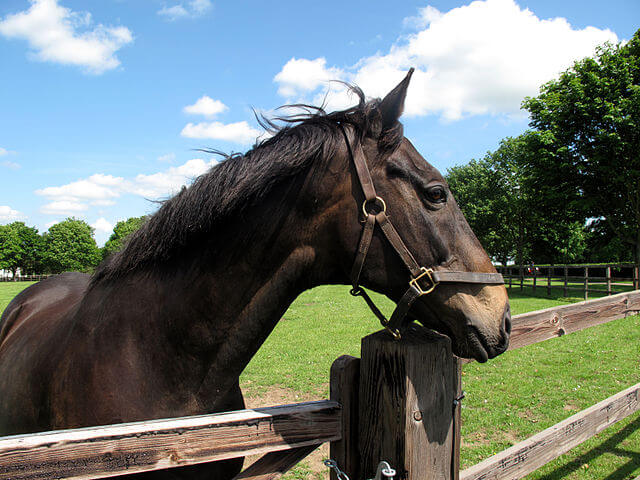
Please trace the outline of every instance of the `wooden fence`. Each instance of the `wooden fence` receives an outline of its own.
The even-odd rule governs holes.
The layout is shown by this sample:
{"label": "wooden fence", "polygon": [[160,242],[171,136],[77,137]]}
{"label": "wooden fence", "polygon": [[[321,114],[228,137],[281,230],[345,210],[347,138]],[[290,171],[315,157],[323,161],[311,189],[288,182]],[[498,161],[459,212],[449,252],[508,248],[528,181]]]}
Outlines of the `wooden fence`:
{"label": "wooden fence", "polygon": [[562,291],[565,298],[570,291],[581,291],[585,300],[594,295],[610,295],[640,289],[638,265],[630,264],[601,264],[579,265],[572,265],[516,266],[496,266],[496,268],[503,276],[507,285],[510,289],[518,285],[521,291],[526,286],[532,288],[534,292],[538,291],[545,292],[550,296],[553,290]]}
{"label": "wooden fence", "polygon": [[[264,455],[235,478],[240,479],[275,479],[324,442],[331,442],[331,456],[352,480],[374,477],[378,461],[387,460],[397,471],[396,480],[433,479],[451,480],[518,479],[535,470],[612,424],[640,410],[640,384],[634,385],[603,401],[464,471],[459,470],[460,427],[461,361],[451,354],[449,339],[415,325],[397,342],[381,331],[362,339],[361,359],[344,355],[335,361],[331,370],[331,400],[217,414],[22,435],[0,438],[0,479],[101,478],[258,454]],[[640,290],[627,293],[514,316],[510,349],[518,348],[640,312]]]}
{"label": "wooden fence", "polygon": [[45,279],[54,275],[48,274],[37,275],[17,275],[15,278],[7,275],[0,275],[0,282],[21,282],[32,281],[37,282]]}

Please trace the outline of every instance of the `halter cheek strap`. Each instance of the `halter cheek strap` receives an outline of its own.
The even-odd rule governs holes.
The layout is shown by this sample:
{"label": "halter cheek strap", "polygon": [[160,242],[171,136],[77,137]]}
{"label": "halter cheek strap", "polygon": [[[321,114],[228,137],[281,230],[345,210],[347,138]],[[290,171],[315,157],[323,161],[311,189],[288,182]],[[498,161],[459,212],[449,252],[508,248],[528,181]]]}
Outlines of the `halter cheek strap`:
{"label": "halter cheek strap", "polygon": [[[401,329],[412,304],[419,298],[430,293],[441,283],[501,284],[505,284],[502,275],[497,273],[436,270],[420,266],[411,253],[386,214],[386,203],[376,193],[363,150],[359,142],[355,143],[355,155],[345,130],[341,124],[342,131],[350,158],[355,168],[365,199],[362,206],[364,218],[362,231],[350,277],[352,285],[351,295],[362,297],[384,327],[398,340],[401,336]],[[380,227],[384,235],[406,266],[411,276],[408,288],[398,303],[390,319],[386,318],[367,293],[359,284],[360,277],[373,236],[376,224]]]}

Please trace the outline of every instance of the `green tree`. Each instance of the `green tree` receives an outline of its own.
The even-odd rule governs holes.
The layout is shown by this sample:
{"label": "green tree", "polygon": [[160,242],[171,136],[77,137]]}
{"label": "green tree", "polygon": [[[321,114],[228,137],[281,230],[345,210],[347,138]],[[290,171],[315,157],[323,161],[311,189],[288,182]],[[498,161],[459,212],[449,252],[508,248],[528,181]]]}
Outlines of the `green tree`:
{"label": "green tree", "polygon": [[0,268],[12,271],[14,281],[18,270],[23,274],[34,273],[39,270],[41,264],[42,246],[42,240],[36,228],[27,226],[24,222],[12,222],[14,223],[0,226]]}
{"label": "green tree", "polygon": [[511,209],[514,192],[509,189],[504,179],[494,167],[488,158],[480,160],[472,160],[466,165],[452,167],[447,171],[446,179],[455,196],[456,200],[472,229],[489,255],[504,264],[514,256],[516,248],[516,235],[517,229],[509,217]]}
{"label": "green tree", "polygon": [[551,169],[541,165],[537,172],[545,175],[550,185],[562,185],[568,195],[565,203],[578,201],[584,209],[585,218],[602,219],[621,242],[625,243],[635,251],[636,262],[640,263],[640,29],[627,44],[614,45],[606,44],[597,50],[595,57],[579,61],[557,79],[543,85],[539,96],[525,99],[523,106],[531,115],[531,126],[552,140],[555,162]]}
{"label": "green tree", "polygon": [[572,261],[578,259],[584,250],[585,237],[581,212],[566,205],[566,190],[550,183],[545,175],[540,175],[537,166],[554,164],[554,152],[549,147],[549,137],[537,132],[526,132],[519,136],[502,140],[497,151],[489,152],[481,161],[473,160],[467,165],[448,169],[447,180],[467,220],[490,256],[505,264],[507,260],[513,259],[520,265],[532,260],[543,262]]}
{"label": "green tree", "polygon": [[104,258],[121,249],[128,236],[139,229],[146,220],[146,216],[142,216],[140,217],[133,217],[126,220],[117,222],[113,230],[113,233],[105,244],[102,250],[102,257]]}
{"label": "green tree", "polygon": [[100,252],[93,237],[93,230],[85,221],[73,218],[68,218],[63,221],[52,226],[44,236],[45,250],[45,262],[48,269],[53,273],[60,273],[66,271],[90,271],[96,266],[100,259]]}

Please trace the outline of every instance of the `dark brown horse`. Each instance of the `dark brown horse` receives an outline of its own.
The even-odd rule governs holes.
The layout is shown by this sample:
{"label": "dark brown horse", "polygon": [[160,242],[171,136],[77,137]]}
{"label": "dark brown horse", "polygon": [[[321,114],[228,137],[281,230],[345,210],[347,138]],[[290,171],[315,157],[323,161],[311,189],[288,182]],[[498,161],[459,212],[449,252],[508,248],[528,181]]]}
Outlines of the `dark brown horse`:
{"label": "dark brown horse", "polygon": [[[295,298],[303,291],[320,284],[347,283],[361,235],[363,194],[352,160],[352,148],[364,153],[378,195],[386,201],[388,215],[416,261],[437,271],[496,272],[467,223],[440,173],[426,162],[402,133],[401,116],[410,75],[386,97],[366,103],[361,91],[359,106],[329,114],[319,111],[296,121],[242,156],[231,156],[164,204],[130,240],[124,249],[102,264],[93,276],[68,273],[47,279],[23,291],[7,306],[0,324],[0,435],[5,435],[242,409],[244,404],[238,384],[239,375]],[[412,304],[409,316],[451,337],[456,354],[484,361],[505,351],[509,334],[509,303],[504,285],[444,283]],[[360,279],[361,284],[398,301],[406,290],[410,274],[384,234],[376,226]],[[137,478],[230,478],[241,468],[241,460],[148,473]]]}

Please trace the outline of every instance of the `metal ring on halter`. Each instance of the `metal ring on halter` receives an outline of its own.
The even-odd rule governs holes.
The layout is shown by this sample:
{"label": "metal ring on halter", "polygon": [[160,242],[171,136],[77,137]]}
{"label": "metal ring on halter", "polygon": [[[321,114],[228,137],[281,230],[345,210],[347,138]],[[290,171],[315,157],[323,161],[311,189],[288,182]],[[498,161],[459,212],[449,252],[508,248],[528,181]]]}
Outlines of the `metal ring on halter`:
{"label": "metal ring on halter", "polygon": [[366,218],[369,214],[366,209],[367,205],[371,202],[377,202],[381,205],[382,212],[386,213],[386,204],[384,200],[380,197],[376,195],[375,199],[369,200],[365,200],[363,203],[362,208],[362,212]]}

